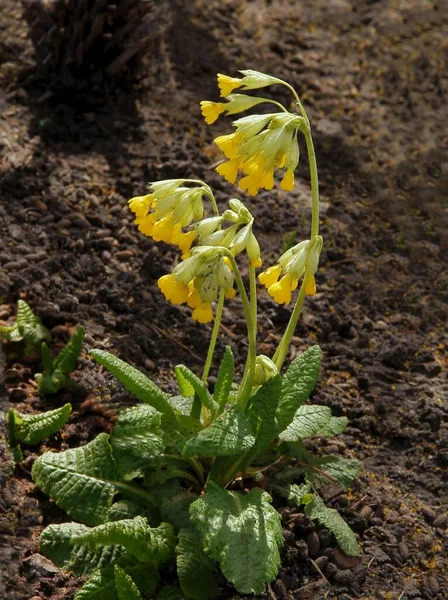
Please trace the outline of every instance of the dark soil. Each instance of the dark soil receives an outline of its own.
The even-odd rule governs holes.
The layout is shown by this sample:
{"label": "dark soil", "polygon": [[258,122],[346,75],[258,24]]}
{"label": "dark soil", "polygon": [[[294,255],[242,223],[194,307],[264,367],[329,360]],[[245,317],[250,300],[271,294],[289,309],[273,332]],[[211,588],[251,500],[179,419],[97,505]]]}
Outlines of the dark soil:
{"label": "dark soil", "polygon": [[[324,350],[324,372],[312,399],[351,419],[346,433],[323,450],[363,459],[363,472],[349,495],[328,494],[328,505],[339,508],[361,538],[363,559],[350,563],[303,516],[283,510],[286,545],[283,569],[265,597],[407,600],[447,598],[447,474],[448,458],[447,355],[448,272],[447,268],[448,118],[448,24],[446,3],[426,0],[393,1],[198,0],[174,15],[172,24],[148,61],[137,89],[94,96],[60,98],[34,73],[32,48],[18,2],[2,0],[0,8],[0,320],[11,320],[18,297],[27,300],[53,334],[54,347],[65,342],[78,323],[87,330],[85,349],[103,347],[138,366],[169,390],[173,366],[182,362],[199,372],[211,327],[194,324],[189,310],[166,304],[157,288],[156,279],[169,271],[178,254],[170,247],[157,244],[137,233],[125,201],[145,192],[147,181],[183,176],[206,179],[223,205],[236,191],[220,179],[211,165],[220,157],[211,139],[230,128],[228,119],[208,128],[200,117],[199,100],[217,98],[215,73],[235,74],[238,68],[259,69],[290,81],[300,93],[312,121],[321,180],[323,253],[318,278],[318,294],[309,301],[296,333],[290,358],[317,341]],[[67,519],[33,484],[29,473],[33,459],[43,450],[73,447],[110,428],[116,409],[132,400],[83,353],[74,376],[81,384],[76,392],[40,400],[32,379],[40,363],[9,355],[5,359],[3,410],[13,406],[25,412],[49,409],[70,400],[74,415],[60,434],[26,454],[24,465],[13,472],[5,442],[1,457],[0,532],[2,542],[0,596],[11,600],[70,599],[81,582],[60,573],[38,555],[38,535],[44,524]],[[310,213],[306,158],[294,194],[277,190],[246,201],[256,216],[267,265],[280,251],[282,235],[297,229],[299,240],[306,236]],[[289,315],[289,309],[277,306],[264,294],[260,303],[259,351],[269,355]],[[217,355],[231,342],[240,365],[245,351],[243,316],[238,300],[227,305]],[[289,102],[285,91],[272,90],[279,100]]]}

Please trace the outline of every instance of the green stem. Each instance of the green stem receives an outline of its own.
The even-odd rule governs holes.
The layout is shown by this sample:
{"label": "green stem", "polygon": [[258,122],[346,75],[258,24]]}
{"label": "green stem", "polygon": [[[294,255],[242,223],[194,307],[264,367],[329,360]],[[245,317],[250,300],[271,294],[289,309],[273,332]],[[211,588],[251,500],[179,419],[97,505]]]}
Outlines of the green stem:
{"label": "green stem", "polygon": [[286,329],[283,335],[275,354],[274,355],[273,360],[279,372],[280,372],[288,350],[292,338],[300,315],[303,307],[305,296],[305,280],[303,280],[301,286],[297,300]]}
{"label": "green stem", "polygon": [[190,179],[185,179],[184,182],[191,183],[196,183],[206,188],[206,192],[211,202],[214,215],[215,216],[219,216],[219,212],[217,204],[213,193],[211,188],[204,182],[200,180]]}
{"label": "green stem", "polygon": [[225,296],[225,291],[221,288],[220,290],[218,302],[216,310],[215,320],[212,332],[210,343],[204,368],[202,376],[202,381],[206,383],[209,373],[216,344],[221,320]]}
{"label": "green stem", "polygon": [[312,204],[311,240],[319,233],[319,192],[318,175],[316,157],[311,132],[309,128],[304,131],[308,155],[311,182]]}
{"label": "green stem", "polygon": [[114,481],[113,484],[118,490],[122,490],[140,497],[148,501],[152,504],[154,501],[153,495],[135,486],[121,482]]}

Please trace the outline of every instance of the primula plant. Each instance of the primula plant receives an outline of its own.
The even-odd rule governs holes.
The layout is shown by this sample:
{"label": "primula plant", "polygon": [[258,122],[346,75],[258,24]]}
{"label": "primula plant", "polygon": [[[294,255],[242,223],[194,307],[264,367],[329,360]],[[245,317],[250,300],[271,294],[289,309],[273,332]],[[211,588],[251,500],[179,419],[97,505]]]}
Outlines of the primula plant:
{"label": "primula plant", "polygon": [[[310,166],[312,209],[309,238],[287,248],[274,264],[264,269],[257,278],[275,302],[295,305],[281,341],[271,357],[257,354],[257,291],[256,270],[263,265],[253,216],[241,200],[231,198],[225,211],[220,213],[211,188],[200,180],[180,179],[151,183],[149,194],[131,199],[129,204],[141,233],[179,247],[183,257],[171,273],[159,278],[158,286],[172,304],[187,304],[198,323],[213,322],[209,351],[200,377],[181,364],[174,370],[180,394],[171,397],[138,370],[103,350],[92,350],[93,358],[107,369],[142,403],[122,411],[110,435],[103,433],[85,446],[60,453],[46,453],[34,463],[33,476],[38,486],[77,522],[50,525],[42,532],[41,551],[64,570],[91,577],[76,595],[77,600],[185,597],[200,600],[220,596],[224,577],[241,593],[260,593],[279,571],[283,541],[281,519],[272,502],[287,502],[300,506],[309,517],[330,530],[345,554],[356,555],[360,552],[354,534],[336,511],[326,507],[318,492],[329,481],[348,488],[360,469],[356,461],[336,456],[314,456],[307,447],[306,439],[315,436],[333,436],[342,432],[348,422],[345,417],[333,417],[328,407],[307,403],[318,377],[322,353],[318,345],[309,348],[280,375],[305,297],[316,293],[315,278],[323,242],[319,234],[319,200],[317,170],[309,119],[294,89],[285,81],[254,71],[242,71],[242,78],[217,75],[223,102],[202,101],[202,112],[210,125],[223,113],[238,114],[266,102],[274,105],[277,112],[245,116],[233,122],[234,132],[214,140],[227,158],[216,170],[233,184],[241,173],[238,186],[252,194],[273,188],[277,174],[281,176],[280,187],[287,191],[294,188],[294,173],[299,161],[299,138],[304,137]],[[225,300],[239,295],[247,322],[248,352],[243,374],[235,374],[232,349],[226,348],[212,391],[207,385]],[[239,93],[274,85],[287,86],[294,96],[297,112],[290,112],[276,101]],[[181,591],[171,586],[175,561]]]}

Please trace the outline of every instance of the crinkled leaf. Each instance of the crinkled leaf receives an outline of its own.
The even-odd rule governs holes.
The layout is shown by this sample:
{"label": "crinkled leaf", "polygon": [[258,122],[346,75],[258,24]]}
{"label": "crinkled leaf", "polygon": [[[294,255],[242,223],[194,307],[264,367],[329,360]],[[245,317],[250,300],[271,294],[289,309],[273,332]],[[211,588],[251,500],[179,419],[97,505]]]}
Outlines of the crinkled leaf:
{"label": "crinkled leaf", "polygon": [[[337,480],[341,484],[344,489],[348,489],[359,475],[361,467],[359,460],[346,458],[336,455],[329,455],[321,457],[313,457],[312,465]],[[328,483],[328,478],[311,469],[307,469],[307,478],[312,481],[315,486]]]}
{"label": "crinkled leaf", "polygon": [[278,424],[276,414],[282,387],[282,381],[279,375],[275,375],[259,388],[255,395],[251,398],[247,413],[247,416],[251,424],[256,440],[254,445],[247,454],[241,467],[244,471],[256,458],[258,454],[267,448],[276,437],[278,430]]}
{"label": "crinkled leaf", "polygon": [[309,483],[305,483],[300,485],[294,484],[288,484],[284,486],[274,486],[274,490],[279,494],[299,506],[303,503],[302,498],[310,493],[312,489],[311,485]]}
{"label": "crinkled leaf", "polygon": [[43,326],[40,320],[33,312],[28,304],[22,300],[18,300],[16,321],[19,334],[23,338],[29,343],[35,346],[40,344],[44,340],[49,341],[51,338],[49,331]]}
{"label": "crinkled leaf", "polygon": [[138,477],[143,477],[148,463],[151,459],[162,454],[165,446],[161,429],[161,414],[149,405],[139,405],[134,407],[123,410],[120,414],[116,424],[113,429],[110,437],[110,441],[118,469],[126,481]]}
{"label": "crinkled leaf", "polygon": [[32,473],[35,483],[72,517],[89,525],[96,525],[102,523],[106,520],[116,490],[120,485],[107,434],[102,433],[91,442],[84,446],[59,453],[48,452],[39,457],[33,465]]}
{"label": "crinkled leaf", "polygon": [[191,505],[190,511],[191,519],[199,532],[205,552],[214,560],[218,562],[224,575],[236,588],[239,592],[261,594],[265,584],[276,578],[281,563],[279,550],[283,543],[280,515],[270,504],[271,497],[259,488],[252,489],[249,494],[243,495],[227,491],[210,481],[204,495]]}
{"label": "crinkled leaf", "polygon": [[345,429],[348,423],[348,418],[344,416],[338,417],[332,416],[329,422],[323,431],[318,432],[323,435],[334,436],[341,434]]}
{"label": "crinkled leaf", "polygon": [[178,537],[179,542],[176,548],[177,571],[181,588],[186,596],[194,600],[206,600],[217,597],[220,593],[220,591],[213,574],[215,567],[214,563],[206,555],[203,550],[199,536],[195,530],[189,529],[180,529]]}
{"label": "crinkled leaf", "polygon": [[35,445],[57,432],[68,420],[70,416],[72,408],[69,403],[61,407],[50,411],[29,415],[20,413],[14,409],[10,409],[8,413],[9,428],[10,438],[13,445],[20,442],[26,445]]}
{"label": "crinkled leaf", "polygon": [[360,556],[360,551],[359,546],[356,538],[353,532],[348,525],[343,519],[337,510],[327,508],[320,497],[315,496],[311,502],[306,505],[305,510],[306,515],[313,520],[317,520],[321,525],[333,533],[336,539],[338,544],[345,554],[352,556]]}
{"label": "crinkled leaf", "polygon": [[80,325],[74,334],[62,350],[55,358],[53,362],[54,364],[54,368],[57,368],[65,374],[69,374],[75,369],[79,356],[81,352],[85,334],[84,328]]}
{"label": "crinkled leaf", "polygon": [[180,376],[189,383],[191,387],[197,395],[202,405],[206,407],[212,414],[216,413],[217,406],[216,404],[210,395],[207,388],[200,378],[196,376],[193,372],[184,365],[175,366],[176,376]]}
{"label": "crinkled leaf", "polygon": [[129,575],[121,568],[117,565],[114,565],[115,584],[118,600],[142,600],[142,597],[140,593],[138,588]]}
{"label": "crinkled leaf", "polygon": [[178,530],[190,527],[190,519],[189,510],[191,503],[195,501],[198,497],[198,495],[194,493],[184,491],[172,497],[166,499],[160,506],[160,513],[162,520],[171,523],[176,530]]}
{"label": "crinkled leaf", "polygon": [[[96,571],[75,595],[75,600],[119,600],[115,585],[115,579],[114,566],[111,565],[103,569]],[[153,594],[159,581],[158,571],[148,564],[139,564],[133,565],[123,564],[129,562],[122,559],[118,562],[135,583],[142,594]]]}
{"label": "crinkled leaf", "polygon": [[150,460],[148,463],[144,478],[145,486],[148,487],[156,486],[164,483],[171,479],[176,478],[187,479],[193,483],[197,483],[186,462],[179,457],[167,455],[161,455]]}
{"label": "crinkled leaf", "polygon": [[290,425],[281,433],[279,437],[281,441],[295,442],[317,434],[318,433],[325,430],[329,424],[331,417],[331,410],[329,407],[317,405],[303,405],[296,412]]}
{"label": "crinkled leaf", "polygon": [[164,522],[157,528],[150,528],[145,518],[141,517],[108,523],[91,528],[75,523],[66,523],[58,525],[50,525],[41,534],[41,551],[57,565],[65,570],[72,570],[79,575],[87,574],[111,564],[126,554],[134,556],[139,561],[161,564],[173,557],[176,540],[172,526]]}
{"label": "crinkled leaf", "polygon": [[[193,397],[173,396],[168,399],[169,402],[174,409],[180,413],[185,416],[189,416],[191,413],[193,401]],[[194,395],[194,390],[192,395]]]}
{"label": "crinkled leaf", "polygon": [[293,361],[287,371],[282,380],[282,391],[277,411],[277,417],[279,425],[279,433],[286,429],[293,419],[298,409],[309,397],[314,388],[319,374],[322,355],[322,352],[319,346],[315,345],[308,349],[300,356]]}
{"label": "crinkled leaf", "polygon": [[255,444],[255,438],[253,434],[251,426],[246,416],[235,407],[231,407],[229,410],[223,413],[208,427],[200,432],[194,437],[187,441],[183,449],[183,455],[188,456],[209,456],[213,457],[234,455],[247,450]]}
{"label": "crinkled leaf", "polygon": [[219,369],[213,395],[214,399],[218,405],[220,412],[223,411],[228,400],[232,387],[234,372],[234,357],[231,348],[227,346]]}
{"label": "crinkled leaf", "polygon": [[181,395],[185,398],[189,398],[194,396],[195,390],[193,386],[183,372],[179,367],[175,367],[175,373],[177,381]]}
{"label": "crinkled leaf", "polygon": [[109,512],[107,521],[119,521],[125,519],[131,519],[137,516],[147,516],[145,507],[131,500],[126,499],[122,499],[112,505]]}
{"label": "crinkled leaf", "polygon": [[89,352],[97,362],[102,365],[116,377],[124,386],[127,390],[135,395],[141,401],[152,406],[161,413],[173,415],[173,410],[168,401],[168,396],[162,390],[140,371],[106,351],[96,349]]}

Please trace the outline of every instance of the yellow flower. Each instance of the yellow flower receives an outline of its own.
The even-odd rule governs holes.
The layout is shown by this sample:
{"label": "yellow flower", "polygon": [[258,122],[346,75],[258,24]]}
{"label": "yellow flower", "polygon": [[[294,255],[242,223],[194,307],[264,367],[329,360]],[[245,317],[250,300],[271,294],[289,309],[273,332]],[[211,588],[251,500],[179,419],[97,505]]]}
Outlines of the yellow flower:
{"label": "yellow flower", "polygon": [[151,235],[155,241],[163,241],[170,244],[173,234],[174,233],[179,233],[180,229],[180,226],[176,226],[170,215],[168,215],[158,220],[155,224]]}
{"label": "yellow flower", "polygon": [[294,188],[294,172],[290,170],[287,170],[285,175],[282,180],[280,184],[281,189],[285,190],[286,191],[292,191]]}
{"label": "yellow flower", "polygon": [[261,184],[260,177],[256,175],[247,175],[239,181],[239,186],[243,189],[247,191],[250,195],[254,196],[258,193]]}
{"label": "yellow flower", "polygon": [[153,194],[147,194],[149,195],[134,197],[128,201],[129,206],[132,212],[134,212],[137,218],[143,217],[147,215],[149,209],[153,202]]}
{"label": "yellow flower", "polygon": [[239,166],[239,162],[232,160],[230,160],[224,163],[223,163],[216,168],[216,171],[226,179],[229,183],[235,183],[238,172]]}
{"label": "yellow flower", "polygon": [[258,276],[259,281],[267,288],[268,288],[278,281],[278,279],[282,271],[282,268],[279,264],[274,266],[270,267],[263,272]]}
{"label": "yellow flower", "polygon": [[152,236],[152,233],[154,228],[154,224],[158,217],[157,213],[152,213],[146,216],[136,218],[134,222],[138,225],[139,231],[148,236]]}
{"label": "yellow flower", "polygon": [[236,295],[236,290],[233,288],[228,288],[225,292],[225,296],[227,299],[231,299],[235,297]]}
{"label": "yellow flower", "polygon": [[192,244],[196,238],[196,231],[191,231],[184,233],[181,231],[177,231],[172,235],[171,242],[172,244],[178,246],[182,253],[182,258],[188,258]]}
{"label": "yellow flower", "polygon": [[184,284],[182,282],[176,281],[174,274],[170,274],[161,277],[158,281],[158,286],[167,299],[173,304],[178,305],[182,304],[186,302],[188,297],[189,291],[188,287]]}
{"label": "yellow flower", "polygon": [[217,76],[218,82],[218,86],[221,92],[221,96],[225,97],[230,94],[233,90],[238,88],[243,85],[243,81],[238,78],[233,78],[219,73]]}
{"label": "yellow flower", "polygon": [[305,274],[305,293],[306,295],[310,295],[312,296],[316,294],[316,287],[314,275]]}
{"label": "yellow flower", "polygon": [[237,154],[240,137],[237,132],[231,134],[219,136],[213,140],[218,147],[224,154],[228,159],[232,159]]}
{"label": "yellow flower", "polygon": [[217,103],[209,101],[201,101],[200,106],[201,104],[201,111],[204,117],[207,124],[211,124],[215,122],[218,118],[220,114],[224,112],[226,108],[225,104],[221,103]]}
{"label": "yellow flower", "polygon": [[282,304],[289,304],[291,301],[291,293],[297,286],[297,279],[294,279],[289,273],[283,277],[278,282],[271,285],[268,289],[268,293],[277,303]]}
{"label": "yellow flower", "polygon": [[213,313],[210,302],[203,302],[193,310],[192,318],[202,324],[209,322],[213,320]]}
{"label": "yellow flower", "polygon": [[193,289],[194,290],[190,292],[187,299],[187,304],[189,307],[194,309],[198,307],[202,302],[201,296],[197,290]]}

